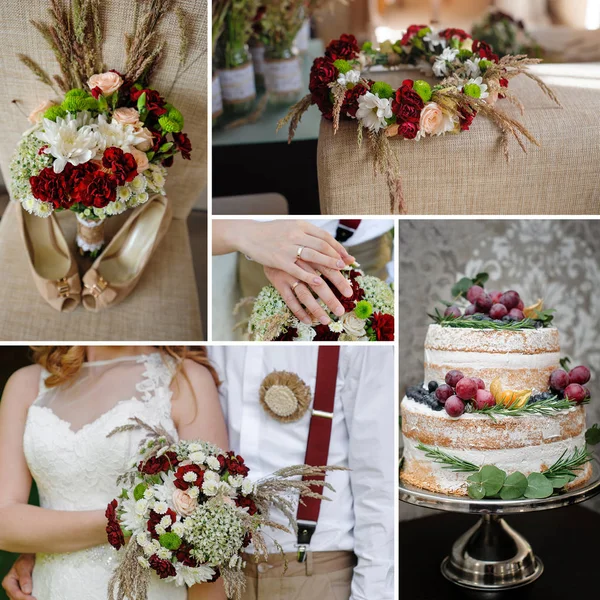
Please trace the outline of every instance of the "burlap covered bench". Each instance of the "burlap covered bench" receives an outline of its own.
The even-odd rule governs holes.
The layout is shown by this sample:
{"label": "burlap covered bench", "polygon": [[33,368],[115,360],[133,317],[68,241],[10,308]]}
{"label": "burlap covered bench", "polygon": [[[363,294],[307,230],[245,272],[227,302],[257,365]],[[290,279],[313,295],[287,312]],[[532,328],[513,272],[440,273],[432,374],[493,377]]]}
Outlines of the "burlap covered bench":
{"label": "burlap covered bench", "polygon": [[[511,89],[525,105],[525,113],[520,119],[542,146],[529,145],[525,155],[513,139],[510,144],[510,162],[506,162],[500,146],[500,136],[495,126],[485,118],[476,118],[469,132],[424,139],[418,142],[395,138],[390,142],[399,159],[404,195],[409,214],[599,214],[600,208],[600,64],[568,65],[538,65],[535,70],[556,93],[563,107],[559,108],[528,78],[521,76],[512,80]],[[323,214],[339,215],[354,214],[390,214],[390,203],[385,176],[375,176],[367,142],[358,148],[356,140],[356,121],[343,121],[335,137],[329,121],[322,120],[318,145],[318,173],[321,210]],[[397,86],[404,77],[423,78],[414,71],[389,74],[385,79]],[[519,110],[503,99],[498,106],[517,117]]]}

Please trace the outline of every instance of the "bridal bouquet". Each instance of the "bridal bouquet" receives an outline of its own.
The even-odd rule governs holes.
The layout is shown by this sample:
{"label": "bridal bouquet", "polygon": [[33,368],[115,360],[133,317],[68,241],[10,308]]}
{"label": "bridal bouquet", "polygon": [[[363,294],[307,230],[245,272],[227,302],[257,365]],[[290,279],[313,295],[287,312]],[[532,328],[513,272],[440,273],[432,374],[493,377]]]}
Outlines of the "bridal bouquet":
{"label": "bridal bouquet", "polygon": [[[108,542],[118,550],[124,547],[125,554],[109,584],[109,600],[147,599],[147,586],[152,572],[177,586],[190,586],[223,578],[227,597],[238,600],[245,586],[243,551],[252,541],[257,559],[269,557],[262,528],[271,527],[287,532],[291,530],[269,519],[272,507],[281,510],[289,521],[291,529],[297,530],[294,511],[296,496],[327,499],[313,490],[311,486],[323,486],[333,491],[331,485],[317,478],[325,473],[343,467],[314,467],[302,465],[285,468],[254,483],[248,478],[249,470],[242,457],[202,441],[175,441],[161,428],[153,428],[138,419],[133,419],[134,423],[117,429],[109,435],[126,430],[143,428],[150,433],[140,448],[140,459],[116,482],[123,488],[120,497],[109,504],[106,513]],[[315,477],[310,480],[301,480],[298,476]]]}
{"label": "bridal bouquet", "polygon": [[331,312],[321,300],[318,301],[332,321],[326,326],[316,320],[310,325],[303,323],[297,319],[288,307],[279,293],[273,286],[267,286],[262,289],[255,301],[248,326],[248,331],[253,341],[394,341],[394,293],[390,285],[376,277],[365,275],[356,264],[343,270],[342,274],[348,279],[352,286],[353,296],[349,298],[345,297],[329,282],[325,279],[346,312],[339,317]]}
{"label": "bridal bouquet", "polygon": [[79,222],[77,244],[83,252],[97,253],[103,245],[103,220],[145,203],[153,193],[164,194],[166,168],[172,165],[176,154],[190,160],[191,142],[183,131],[184,119],[180,111],[148,84],[164,45],[156,39],[158,23],[173,3],[161,0],[146,6],[140,26],[128,39],[125,68],[122,73],[115,70],[105,71],[101,55],[102,27],[98,5],[95,0],[81,1],[80,10],[63,8],[57,3],[53,4],[51,24],[33,23],[50,43],[58,59],[63,73],[52,78],[31,58],[21,55],[20,59],[44,83],[51,87],[59,99],[43,101],[28,117],[34,126],[24,133],[11,163],[12,195],[28,212],[40,217],[47,217],[55,211],[70,210],[76,212]]}

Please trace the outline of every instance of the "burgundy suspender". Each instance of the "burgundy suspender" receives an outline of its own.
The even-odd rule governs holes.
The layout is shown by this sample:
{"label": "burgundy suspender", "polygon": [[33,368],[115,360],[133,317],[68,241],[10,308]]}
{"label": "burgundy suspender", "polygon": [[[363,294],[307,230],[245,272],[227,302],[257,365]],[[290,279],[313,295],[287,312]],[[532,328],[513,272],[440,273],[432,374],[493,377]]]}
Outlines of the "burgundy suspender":
{"label": "burgundy suspender", "polygon": [[[319,350],[315,391],[305,458],[305,464],[315,466],[327,466],[329,453],[333,416],[340,350],[339,346],[321,346]],[[304,503],[299,503],[297,515],[298,525],[298,561],[304,562],[307,548],[315,531],[320,511],[321,501],[313,498],[305,498]],[[303,479],[324,480],[324,476],[304,477]],[[320,494],[323,490],[323,486],[315,486],[314,490]]]}
{"label": "burgundy suspender", "polygon": [[358,228],[361,222],[361,219],[341,219],[339,221],[335,236],[337,241],[344,242],[350,239]]}

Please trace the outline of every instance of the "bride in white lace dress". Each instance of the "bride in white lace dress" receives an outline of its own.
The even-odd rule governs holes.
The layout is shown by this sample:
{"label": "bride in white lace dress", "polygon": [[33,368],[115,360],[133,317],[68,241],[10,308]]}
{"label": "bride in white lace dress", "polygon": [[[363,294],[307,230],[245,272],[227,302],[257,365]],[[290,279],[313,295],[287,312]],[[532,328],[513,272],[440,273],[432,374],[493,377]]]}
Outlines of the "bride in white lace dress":
{"label": "bride in white lace dress", "polygon": [[[108,579],[121,555],[106,543],[104,512],[108,503],[119,495],[116,479],[135,458],[143,432],[127,431],[107,437],[111,431],[137,417],[152,425],[162,425],[177,438],[207,440],[227,449],[227,435],[213,374],[204,353],[186,354],[184,348],[122,347],[64,347],[37,348],[37,364],[17,371],[8,382],[0,406],[0,550],[36,554],[32,595],[38,600],[107,600]],[[148,595],[149,600],[225,600],[221,582],[198,585],[188,590],[163,582],[153,573]],[[39,490],[40,508],[27,504],[33,477]]]}

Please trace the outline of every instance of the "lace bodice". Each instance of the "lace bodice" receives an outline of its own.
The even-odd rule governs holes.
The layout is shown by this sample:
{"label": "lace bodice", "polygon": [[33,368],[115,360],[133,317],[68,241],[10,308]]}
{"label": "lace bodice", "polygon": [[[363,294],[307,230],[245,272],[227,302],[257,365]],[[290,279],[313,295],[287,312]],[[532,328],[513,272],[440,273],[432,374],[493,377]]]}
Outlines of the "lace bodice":
{"label": "lace bodice", "polygon": [[[49,373],[42,373],[39,395],[29,410],[24,433],[24,452],[31,473],[38,486],[41,507],[58,510],[103,510],[120,492],[115,480],[137,459],[138,446],[145,433],[139,430],[119,432],[107,437],[116,428],[129,424],[131,418],[136,417],[153,426],[162,425],[177,439],[177,434],[171,415],[171,382],[174,370],[173,362],[165,362],[159,353],[148,355],[126,357],[104,362],[85,363],[73,384],[47,389],[44,382]],[[106,600],[108,580],[116,562],[122,556],[106,545],[86,551],[55,555],[38,555],[34,575],[34,594],[38,600]],[[177,600],[186,598],[186,589],[166,585],[156,578],[152,582],[148,600],[167,598]]]}

